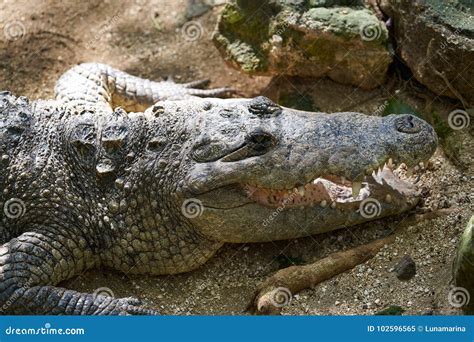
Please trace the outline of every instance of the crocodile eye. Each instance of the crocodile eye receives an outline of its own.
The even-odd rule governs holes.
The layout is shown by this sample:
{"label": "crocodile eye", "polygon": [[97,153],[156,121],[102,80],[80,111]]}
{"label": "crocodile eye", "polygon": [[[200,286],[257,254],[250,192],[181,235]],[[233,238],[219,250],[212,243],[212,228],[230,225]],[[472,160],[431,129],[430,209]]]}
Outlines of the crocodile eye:
{"label": "crocodile eye", "polygon": [[412,115],[406,115],[398,117],[395,121],[395,127],[399,132],[411,134],[417,133],[421,131],[421,127],[418,119]]}
{"label": "crocodile eye", "polygon": [[225,144],[218,142],[209,142],[207,141],[195,147],[191,154],[193,159],[198,162],[210,162],[215,161],[223,157],[227,152],[227,147]]}

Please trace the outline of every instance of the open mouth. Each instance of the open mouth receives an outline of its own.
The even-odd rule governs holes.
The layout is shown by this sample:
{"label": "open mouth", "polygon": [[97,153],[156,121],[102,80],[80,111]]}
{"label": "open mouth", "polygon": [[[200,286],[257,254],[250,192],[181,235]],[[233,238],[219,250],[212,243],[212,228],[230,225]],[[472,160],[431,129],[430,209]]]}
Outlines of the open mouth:
{"label": "open mouth", "polygon": [[312,207],[319,206],[324,208],[328,207],[333,209],[357,202],[360,202],[369,197],[377,198],[386,202],[390,203],[396,198],[413,195],[416,195],[416,191],[415,186],[408,181],[400,178],[396,175],[404,174],[404,178],[412,172],[402,163],[399,168],[390,160],[382,167],[363,178],[362,181],[352,181],[340,176],[332,175],[321,176],[314,179],[310,182],[303,185],[293,186],[289,186],[288,189],[278,189],[266,188],[253,185],[245,184],[244,188],[249,198],[253,201],[264,206],[272,208],[285,207],[289,208],[294,207]]}

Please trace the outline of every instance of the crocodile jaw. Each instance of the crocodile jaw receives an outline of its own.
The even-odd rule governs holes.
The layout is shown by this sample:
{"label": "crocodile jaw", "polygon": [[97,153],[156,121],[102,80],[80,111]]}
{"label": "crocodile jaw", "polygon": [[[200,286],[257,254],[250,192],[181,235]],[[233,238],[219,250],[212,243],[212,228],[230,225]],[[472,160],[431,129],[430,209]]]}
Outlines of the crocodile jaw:
{"label": "crocodile jaw", "polygon": [[283,207],[288,208],[299,207],[299,208],[308,206],[313,207],[318,205],[324,208],[328,206],[333,209],[355,202],[360,202],[367,198],[371,197],[374,187],[386,187],[383,189],[386,193],[385,200],[390,203],[392,195],[391,191],[395,190],[404,195],[409,195],[414,191],[414,187],[409,183],[398,178],[393,172],[391,168],[385,165],[383,168],[373,172],[370,176],[364,177],[363,181],[353,182],[341,177],[331,175],[323,177],[319,177],[306,184],[293,187],[292,189],[286,190],[266,188],[245,184],[243,186],[251,200],[269,208],[278,208]]}
{"label": "crocodile jaw", "polygon": [[[319,178],[316,184],[306,184],[303,196],[298,189],[284,195],[281,190],[274,190],[245,186],[230,186],[219,189],[200,196],[205,214],[192,220],[202,228],[201,232],[207,237],[220,241],[241,243],[246,242],[260,242],[298,238],[322,233],[366,222],[372,220],[401,213],[414,207],[419,199],[419,193],[414,185],[398,178],[388,167],[384,166],[380,171],[375,172],[366,178],[358,195],[353,199],[351,188]],[[212,198],[218,197],[223,199],[236,197],[240,189],[240,203],[223,201],[220,206],[206,206],[206,203],[213,203]],[[227,222],[241,222],[235,226]]]}

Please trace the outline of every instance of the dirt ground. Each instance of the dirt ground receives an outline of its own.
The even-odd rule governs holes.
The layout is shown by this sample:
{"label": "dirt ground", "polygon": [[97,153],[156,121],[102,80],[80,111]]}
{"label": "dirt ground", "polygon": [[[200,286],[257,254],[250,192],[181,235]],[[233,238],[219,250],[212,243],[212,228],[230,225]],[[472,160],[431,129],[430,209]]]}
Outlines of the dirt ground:
{"label": "dirt ground", "polygon": [[[157,80],[171,75],[178,83],[208,77],[213,87],[231,86],[239,90],[239,95],[246,97],[264,94],[274,98],[280,92],[288,88],[311,97],[318,110],[330,112],[348,110],[370,113],[378,112],[387,99],[395,94],[416,108],[441,113],[445,119],[448,112],[460,106],[455,102],[437,97],[415,82],[397,81],[396,74],[392,75],[383,87],[370,91],[337,84],[329,80],[298,80],[282,77],[272,80],[266,77],[249,77],[227,66],[211,42],[211,37],[221,6],[217,5],[203,15],[193,19],[201,30],[198,39],[192,40],[184,34],[182,29],[187,20],[184,15],[188,2],[184,0],[76,1],[28,1],[0,0],[0,86],[0,88],[33,98],[52,98],[55,80],[74,64],[89,61],[102,62],[136,75]],[[390,305],[402,306],[406,314],[459,314],[450,306],[448,296],[451,286],[451,266],[457,242],[474,208],[473,137],[466,129],[455,134],[463,144],[458,159],[464,167],[453,165],[440,147],[432,159],[429,169],[419,173],[419,184],[425,191],[423,210],[449,209],[450,213],[438,218],[403,228],[394,244],[387,246],[372,260],[313,288],[295,295],[289,306],[283,308],[283,315],[305,315],[372,314]],[[191,273],[158,277],[125,275],[109,270],[92,270],[66,282],[62,286],[81,291],[93,292],[99,288],[107,288],[117,297],[135,296],[143,300],[146,306],[160,309],[163,314],[245,314],[244,310],[258,284],[282,266],[284,256],[307,263],[316,261],[332,252],[356,246],[387,234],[396,228],[404,217],[381,220],[328,234],[289,241],[260,244],[226,245],[206,265]],[[417,275],[409,281],[399,281],[392,269],[404,255],[410,255],[416,263]]]}

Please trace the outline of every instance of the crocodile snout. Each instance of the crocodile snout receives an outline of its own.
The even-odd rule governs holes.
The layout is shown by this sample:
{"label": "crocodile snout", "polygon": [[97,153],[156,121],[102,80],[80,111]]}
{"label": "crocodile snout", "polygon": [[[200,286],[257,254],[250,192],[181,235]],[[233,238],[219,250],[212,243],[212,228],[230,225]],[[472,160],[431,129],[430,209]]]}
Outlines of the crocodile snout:
{"label": "crocodile snout", "polygon": [[422,130],[423,122],[412,115],[404,115],[397,117],[395,120],[395,128],[398,132],[410,134],[414,134],[418,133]]}
{"label": "crocodile snout", "polygon": [[388,132],[385,136],[395,159],[405,162],[408,166],[412,166],[423,160],[427,159],[435,152],[437,145],[437,136],[432,126],[422,119],[410,114],[397,115],[393,114],[384,118]]}

